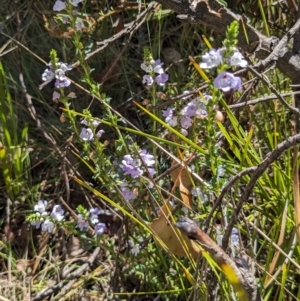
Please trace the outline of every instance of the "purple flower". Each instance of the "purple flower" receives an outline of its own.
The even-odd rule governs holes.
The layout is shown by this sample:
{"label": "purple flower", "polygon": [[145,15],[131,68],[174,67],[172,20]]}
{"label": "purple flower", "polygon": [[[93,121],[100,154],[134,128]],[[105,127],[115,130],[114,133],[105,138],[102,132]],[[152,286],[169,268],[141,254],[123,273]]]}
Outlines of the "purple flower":
{"label": "purple flower", "polygon": [[153,177],[155,173],[156,172],[154,168],[149,168],[151,167],[147,168],[147,170],[151,177]]}
{"label": "purple flower", "polygon": [[164,86],[166,82],[169,78],[169,75],[165,73],[161,73],[163,74],[159,74],[155,79],[156,83],[160,86]]}
{"label": "purple flower", "polygon": [[144,173],[143,172],[139,167],[138,167],[130,165],[126,165],[123,167],[124,175],[130,175],[133,177],[131,178],[136,178]]}
{"label": "purple flower", "polygon": [[242,89],[242,85],[241,78],[239,77],[234,76],[232,73],[226,72],[222,72],[215,78],[214,83],[215,87],[222,90],[222,91],[227,92],[231,90],[231,89],[236,90],[240,90]]}
{"label": "purple flower", "polygon": [[122,162],[123,166],[122,169],[124,173],[124,175],[131,175],[133,179],[141,175],[143,172],[139,167],[141,166],[141,162],[139,159],[135,159],[130,156],[132,155],[125,155],[123,158]]}
{"label": "purple flower", "polygon": [[143,70],[149,74],[143,76],[143,80],[142,82],[148,86],[149,86],[153,85],[154,81],[154,73],[158,74],[155,78],[155,82],[160,86],[164,86],[169,77],[169,75],[165,73],[163,68],[162,67],[163,64],[159,58],[158,60],[154,61],[155,60],[148,61],[144,61],[141,65],[142,70]]}
{"label": "purple flower", "polygon": [[131,190],[126,187],[121,187],[121,191],[124,198],[128,201],[130,201],[136,198],[137,197],[136,194],[134,194]]}
{"label": "purple flower", "polygon": [[100,138],[103,134],[104,132],[105,134],[105,131],[101,129],[96,133],[96,137]]}
{"label": "purple flower", "polygon": [[106,225],[103,223],[97,223],[94,228],[95,232],[95,234],[103,234],[107,229]]}
{"label": "purple flower", "polygon": [[53,208],[51,215],[51,217],[52,217],[56,220],[60,222],[64,217],[64,211],[60,205],[55,205]]}
{"label": "purple flower", "polygon": [[205,53],[202,57],[203,62],[201,64],[200,62],[200,67],[204,69],[210,69],[216,67],[222,63],[222,57],[219,50],[211,49],[209,52]]}
{"label": "purple flower", "polygon": [[182,110],[182,113],[180,114],[187,116],[187,117],[191,117],[195,116],[197,111],[197,107],[194,101],[189,102]]}
{"label": "purple flower", "polygon": [[78,216],[77,225],[81,232],[82,231],[88,229],[89,225],[89,223],[85,220],[84,220],[82,215],[80,214],[78,214]]}
{"label": "purple flower", "polygon": [[192,119],[190,117],[186,116],[182,116],[180,119],[181,127],[185,129],[189,128],[192,124]]}
{"label": "purple flower", "polygon": [[91,208],[89,211],[90,214],[93,215],[99,215],[100,213],[100,209],[96,207],[95,208]]}
{"label": "purple flower", "polygon": [[61,79],[57,79],[55,82],[55,87],[58,88],[62,88],[70,86],[71,82],[67,77],[65,77]]}

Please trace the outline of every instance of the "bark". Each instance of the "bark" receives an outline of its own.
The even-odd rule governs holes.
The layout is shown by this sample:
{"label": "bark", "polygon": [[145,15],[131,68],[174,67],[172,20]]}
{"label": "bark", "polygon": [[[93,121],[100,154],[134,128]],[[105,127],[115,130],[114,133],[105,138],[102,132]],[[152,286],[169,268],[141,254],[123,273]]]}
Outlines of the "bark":
{"label": "bark", "polygon": [[[238,47],[245,52],[250,53],[255,53],[255,56],[260,59],[265,59],[270,55],[277,44],[279,40],[277,37],[268,37],[262,34],[248,23],[247,19],[235,13],[215,0],[189,0],[156,0],[165,7],[173,10],[177,13],[179,18],[186,22],[203,24],[204,25],[218,33],[225,36],[226,28],[232,21],[236,20],[240,22],[241,28],[238,39]],[[275,62],[278,69],[287,76],[294,82],[298,81],[300,74],[300,55],[294,51],[294,53],[285,45],[280,49],[276,49],[276,55],[271,62]],[[247,40],[243,31],[242,23],[244,23],[248,37],[249,43]],[[287,33],[289,40],[292,36]]]}

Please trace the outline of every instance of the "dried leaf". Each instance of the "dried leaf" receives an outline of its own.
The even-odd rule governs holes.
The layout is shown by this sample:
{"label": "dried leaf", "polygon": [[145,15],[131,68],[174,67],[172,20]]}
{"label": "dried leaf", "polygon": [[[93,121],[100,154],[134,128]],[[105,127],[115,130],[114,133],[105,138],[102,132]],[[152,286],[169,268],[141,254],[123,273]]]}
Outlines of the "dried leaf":
{"label": "dried leaf", "polygon": [[[192,203],[192,199],[191,190],[193,186],[192,182],[191,181],[190,175],[187,169],[183,167],[180,166],[174,170],[170,173],[172,179],[175,187],[179,187],[181,198],[183,202],[187,207],[191,208]],[[174,161],[172,165],[172,166],[178,163]]]}
{"label": "dried leaf", "polygon": [[[168,214],[172,208],[171,204],[168,201],[161,209],[158,218],[154,219],[151,225],[151,228],[158,237],[163,241],[170,251],[172,253],[175,255],[188,257],[188,253],[189,252],[194,259],[198,258],[200,250],[196,243],[188,238],[186,235],[180,235],[178,230],[171,225],[167,219]],[[185,242],[188,252],[184,247],[183,241]]]}

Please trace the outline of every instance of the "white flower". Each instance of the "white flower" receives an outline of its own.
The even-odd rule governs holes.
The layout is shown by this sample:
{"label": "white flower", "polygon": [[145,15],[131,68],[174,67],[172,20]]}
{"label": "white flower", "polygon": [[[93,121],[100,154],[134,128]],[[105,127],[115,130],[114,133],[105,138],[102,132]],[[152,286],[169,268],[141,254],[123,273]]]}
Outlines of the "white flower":
{"label": "white flower", "polygon": [[154,72],[158,74],[163,74],[164,72],[163,67],[162,69],[162,65],[165,63],[162,63],[160,59],[159,59],[155,61],[154,66]]}
{"label": "white flower", "polygon": [[144,75],[143,78],[143,79],[142,83],[150,86],[154,83],[154,81],[152,77],[153,76],[148,75]]}
{"label": "white flower", "polygon": [[91,215],[90,220],[92,224],[95,224],[99,222],[99,219],[97,215]]}
{"label": "white flower", "polygon": [[53,11],[60,11],[66,8],[67,5],[65,1],[63,1],[57,0],[54,5],[53,7]]}
{"label": "white flower", "polygon": [[138,245],[134,245],[130,251],[130,253],[136,256],[140,251],[140,246]]}
{"label": "white flower", "polygon": [[243,68],[247,66],[248,64],[246,60],[244,59],[242,54],[238,51],[237,51],[229,58],[229,62],[231,66],[239,66]]}
{"label": "white flower", "polygon": [[54,227],[54,225],[51,221],[47,220],[45,221],[44,221],[41,227],[41,229],[43,232],[47,232],[51,233]]}
{"label": "white flower", "polygon": [[79,3],[83,2],[83,0],[68,0],[70,1],[70,5],[71,4],[76,7],[77,7]]}
{"label": "white flower", "polygon": [[34,211],[38,212],[42,214],[46,212],[46,207],[48,202],[44,200],[39,200],[37,204],[34,207]]}
{"label": "white flower", "polygon": [[89,120],[84,119],[80,121],[80,124],[83,124],[87,126],[94,126],[92,127],[97,128],[97,126],[101,123],[98,121],[93,119],[88,121]]}
{"label": "white flower", "polygon": [[177,126],[178,123],[177,116],[167,116],[165,120],[167,124],[173,127]]}
{"label": "white flower", "polygon": [[186,129],[182,128],[181,129],[181,134],[185,136],[187,136],[188,135],[188,131]]}
{"label": "white flower", "polygon": [[82,128],[81,132],[79,136],[82,140],[87,141],[92,141],[94,137],[93,131],[89,128]]}
{"label": "white flower", "polygon": [[152,64],[151,66],[149,63],[148,63],[144,61],[140,66],[142,70],[143,70],[148,73],[152,72],[153,70]]}
{"label": "white flower", "polygon": [[202,57],[203,62],[201,64],[200,62],[200,67],[204,69],[208,69],[216,67],[222,63],[222,57],[219,51],[214,49],[211,49],[209,52],[205,53]]}
{"label": "white flower", "polygon": [[51,217],[52,217],[56,220],[60,222],[64,217],[64,211],[61,207],[60,205],[55,205],[53,208],[51,215]]}
{"label": "white flower", "polygon": [[46,69],[42,75],[42,80],[46,82],[50,82],[53,78],[54,80],[55,75],[54,72],[48,69]]}

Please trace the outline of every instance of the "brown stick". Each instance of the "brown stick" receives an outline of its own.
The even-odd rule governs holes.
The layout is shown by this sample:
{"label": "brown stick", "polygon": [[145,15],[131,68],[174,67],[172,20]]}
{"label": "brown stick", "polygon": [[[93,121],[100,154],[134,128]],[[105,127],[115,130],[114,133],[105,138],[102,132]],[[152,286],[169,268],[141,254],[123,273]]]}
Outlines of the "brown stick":
{"label": "brown stick", "polygon": [[236,293],[241,300],[254,301],[260,301],[262,300],[258,290],[256,281],[255,277],[247,268],[243,267],[237,267],[236,263],[228,256],[222,248],[218,245],[206,234],[197,226],[195,222],[183,216],[175,225],[183,234],[187,235],[190,239],[195,240],[199,243],[204,250],[208,252],[218,265],[224,272]]}

